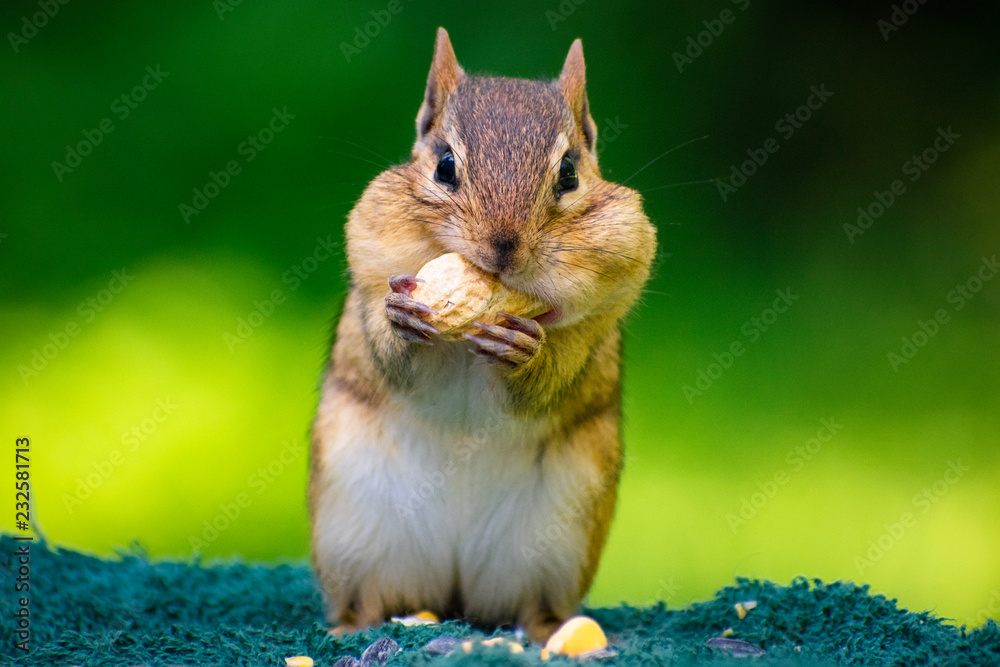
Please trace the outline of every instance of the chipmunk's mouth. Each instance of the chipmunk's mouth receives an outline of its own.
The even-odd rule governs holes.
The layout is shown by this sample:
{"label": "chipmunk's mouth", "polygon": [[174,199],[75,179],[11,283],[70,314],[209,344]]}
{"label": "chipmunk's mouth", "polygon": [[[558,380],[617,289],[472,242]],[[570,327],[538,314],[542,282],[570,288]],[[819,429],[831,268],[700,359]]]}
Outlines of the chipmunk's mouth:
{"label": "chipmunk's mouth", "polygon": [[539,290],[530,278],[523,275],[513,276],[502,272],[492,274],[502,283],[513,290],[528,294],[545,304],[550,308],[532,319],[542,325],[556,325],[564,319],[565,313],[562,307],[553,303],[554,299],[544,290]]}
{"label": "chipmunk's mouth", "polygon": [[557,324],[562,319],[563,315],[562,309],[557,306],[534,318],[533,319],[540,324],[547,325]]}

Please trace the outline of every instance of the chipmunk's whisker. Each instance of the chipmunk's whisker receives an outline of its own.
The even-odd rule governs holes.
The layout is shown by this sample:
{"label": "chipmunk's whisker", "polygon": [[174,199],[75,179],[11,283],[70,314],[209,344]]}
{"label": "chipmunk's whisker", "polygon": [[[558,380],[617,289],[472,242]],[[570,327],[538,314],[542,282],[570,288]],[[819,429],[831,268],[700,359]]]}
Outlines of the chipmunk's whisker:
{"label": "chipmunk's whisker", "polygon": [[710,179],[705,179],[690,181],[666,184],[649,188],[639,191],[642,194],[644,194],[658,190],[669,188],[691,185],[702,184],[717,183],[719,179],[715,178]]}
{"label": "chipmunk's whisker", "polygon": [[567,221],[559,224],[554,227],[555,233],[551,234],[551,238],[558,238],[571,233],[585,228],[589,230],[605,228],[621,229],[622,223],[619,221],[603,221],[599,222],[578,220],[580,221]]}
{"label": "chipmunk's whisker", "polygon": [[361,149],[383,160],[384,162],[384,167],[392,167],[395,163],[384,155],[361,144],[339,137],[327,137],[321,136],[321,138],[330,139],[351,145]]}
{"label": "chipmunk's whisker", "polygon": [[384,169],[386,165],[379,163],[373,161],[363,157],[349,153],[341,151],[329,150],[328,152],[332,154],[340,155],[352,158],[372,165],[380,169]]}
{"label": "chipmunk's whisker", "polygon": [[651,160],[641,167],[629,177],[619,184],[623,186],[633,178],[650,166],[664,157],[681,148],[696,142],[707,139],[710,135],[704,135],[704,136],[691,139],[669,149]]}
{"label": "chipmunk's whisker", "polygon": [[642,263],[634,258],[618,252],[609,249],[579,245],[572,245],[560,244],[548,246],[555,252],[577,252],[581,253],[592,252],[598,252],[607,254],[622,258],[633,262]]}
{"label": "chipmunk's whisker", "polygon": [[603,277],[610,279],[612,279],[612,277],[605,273],[594,268],[555,258],[551,259],[554,263],[590,271]]}

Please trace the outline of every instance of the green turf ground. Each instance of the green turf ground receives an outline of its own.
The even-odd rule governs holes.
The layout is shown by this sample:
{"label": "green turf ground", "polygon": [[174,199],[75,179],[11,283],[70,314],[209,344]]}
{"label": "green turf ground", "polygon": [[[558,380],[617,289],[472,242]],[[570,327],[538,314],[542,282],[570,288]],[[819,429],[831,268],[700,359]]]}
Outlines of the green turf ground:
{"label": "green turf ground", "polygon": [[[146,665],[283,665],[285,656],[310,655],[317,665],[331,665],[344,655],[356,658],[378,637],[391,637],[402,649],[390,660],[390,665],[581,664],[562,657],[543,663],[538,646],[526,646],[521,654],[512,655],[507,648],[478,648],[435,657],[424,648],[433,637],[446,636],[476,640],[495,634],[519,642],[512,630],[478,629],[456,622],[409,628],[392,623],[338,640],[329,636],[308,567],[293,565],[262,567],[236,562],[211,565],[171,562],[150,563],[142,554],[128,553],[103,561],[67,550],[54,555],[40,541],[29,544],[31,591],[22,652],[6,640],[0,647],[3,664]],[[1000,631],[994,622],[967,634],[928,614],[904,611],[892,600],[847,584],[797,580],[789,587],[745,579],[681,610],[661,603],[643,609],[624,606],[587,609],[606,632],[615,657],[591,664],[641,665],[656,664],[744,665],[748,658],[733,651],[753,651],[752,665],[919,665],[980,666],[1000,663]],[[13,579],[14,554],[26,548],[5,535],[0,541],[3,580]],[[0,614],[11,619],[24,608],[7,595],[0,600]],[[757,604],[741,618],[734,605],[753,600]],[[725,635],[732,648],[714,648],[710,642]]]}

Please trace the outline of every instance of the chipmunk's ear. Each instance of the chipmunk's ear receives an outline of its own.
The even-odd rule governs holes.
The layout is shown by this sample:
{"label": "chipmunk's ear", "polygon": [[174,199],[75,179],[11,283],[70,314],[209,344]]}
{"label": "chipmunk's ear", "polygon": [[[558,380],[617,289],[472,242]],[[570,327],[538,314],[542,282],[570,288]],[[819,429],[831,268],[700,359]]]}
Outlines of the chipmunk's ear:
{"label": "chipmunk's ear", "polygon": [[585,85],[585,65],[581,39],[576,39],[571,46],[558,81],[558,86],[569,105],[577,125],[585,139],[588,150],[593,153],[596,144],[597,128],[590,114]]}
{"label": "chipmunk's ear", "polygon": [[433,127],[439,122],[448,98],[455,90],[465,74],[458,63],[447,32],[443,27],[438,27],[434,56],[431,67],[424,99],[416,119],[418,144]]}

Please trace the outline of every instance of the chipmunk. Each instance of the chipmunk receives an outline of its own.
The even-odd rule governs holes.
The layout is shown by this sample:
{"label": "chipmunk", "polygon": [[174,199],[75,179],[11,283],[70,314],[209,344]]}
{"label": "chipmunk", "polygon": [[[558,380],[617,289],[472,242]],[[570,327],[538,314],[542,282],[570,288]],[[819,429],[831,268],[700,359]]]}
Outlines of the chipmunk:
{"label": "chipmunk", "polygon": [[[313,564],[322,587],[328,620],[342,634],[420,610],[484,625],[518,624],[539,642],[576,611],[595,574],[614,511],[621,463],[621,319],[635,302],[650,273],[657,239],[636,191],[602,180],[595,151],[597,129],[589,111],[581,40],[574,40],[557,81],[468,76],[458,64],[447,32],[440,27],[410,161],[385,170],[370,183],[347,218],[346,235],[350,282],[312,428],[309,492]],[[539,299],[551,307],[532,320],[508,312],[457,341],[441,339],[426,320],[432,309],[410,297],[420,267],[445,253],[456,253],[508,287]]]}

